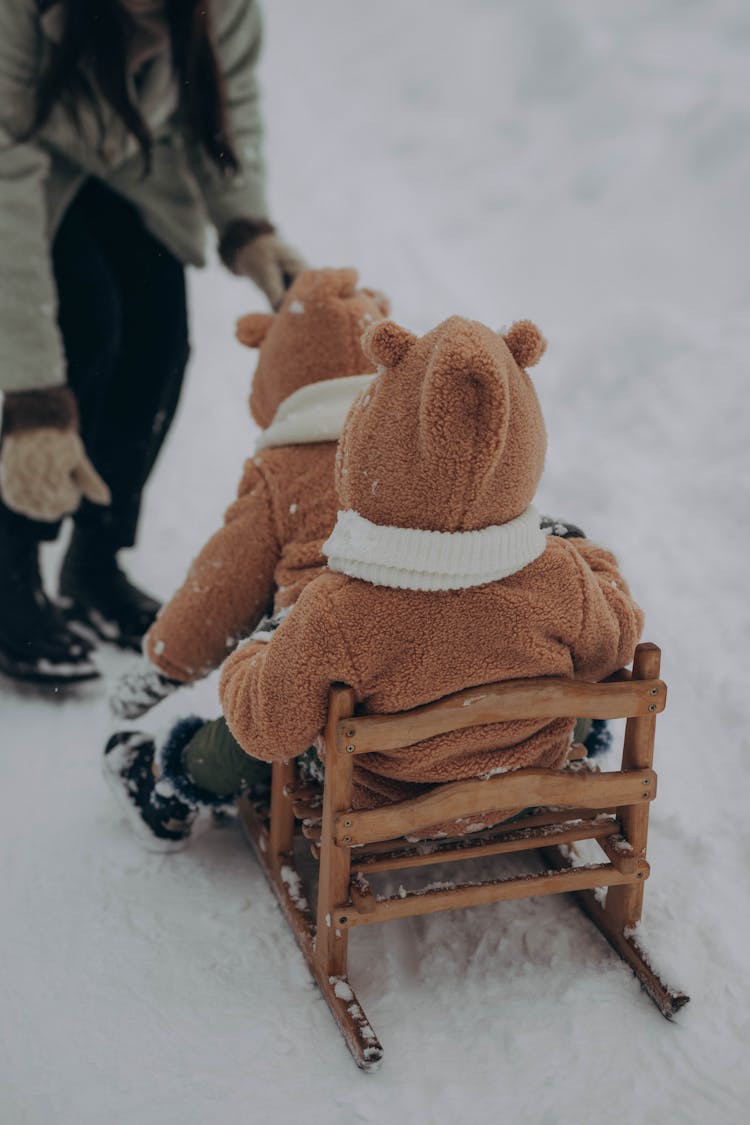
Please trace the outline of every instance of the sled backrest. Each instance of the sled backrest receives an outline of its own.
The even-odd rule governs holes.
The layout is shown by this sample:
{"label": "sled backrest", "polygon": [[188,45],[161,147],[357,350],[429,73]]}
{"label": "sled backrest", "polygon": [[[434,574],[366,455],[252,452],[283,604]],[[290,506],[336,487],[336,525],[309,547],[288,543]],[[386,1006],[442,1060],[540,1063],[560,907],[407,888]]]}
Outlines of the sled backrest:
{"label": "sled backrest", "polygon": [[[623,670],[606,682],[595,684],[547,678],[491,684],[454,695],[414,710],[394,715],[356,716],[353,691],[345,687],[332,689],[325,738],[326,775],[319,846],[320,888],[318,907],[318,951],[335,969],[347,930],[356,925],[505,898],[606,885],[640,889],[640,894],[619,895],[630,925],[640,917],[642,882],[648,872],[645,855],[649,803],[656,793],[656,778],[652,769],[655,717],[666,705],[666,686],[659,678],[660,653],[656,645],[642,644],[637,649],[632,673]],[[485,779],[439,785],[420,797],[361,812],[352,808],[353,768],[357,754],[399,750],[436,735],[497,722],[566,717],[627,718],[620,770],[614,771],[519,769]],[[554,809],[555,813],[537,814],[533,825],[525,818],[516,832],[513,821],[492,834],[492,840],[467,838],[434,845],[430,862],[448,862],[490,852],[520,850],[543,846],[544,839],[598,839],[610,863],[587,869],[512,880],[513,887],[497,882],[459,885],[377,900],[365,883],[366,872],[421,864],[421,857],[400,855],[398,850],[438,823],[477,820],[496,809]]]}

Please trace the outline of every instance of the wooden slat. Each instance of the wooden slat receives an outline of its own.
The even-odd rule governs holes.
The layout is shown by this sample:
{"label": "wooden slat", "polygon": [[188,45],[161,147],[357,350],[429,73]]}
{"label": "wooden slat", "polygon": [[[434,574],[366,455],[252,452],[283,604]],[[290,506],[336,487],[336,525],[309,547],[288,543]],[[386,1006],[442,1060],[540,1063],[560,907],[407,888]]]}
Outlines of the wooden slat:
{"label": "wooden slat", "polygon": [[[618,832],[611,835],[606,835],[598,838],[599,845],[610,862],[620,871],[626,873],[631,873],[636,870],[639,858],[635,854],[633,850],[628,848],[628,841]],[[558,841],[550,841],[551,844]]]}
{"label": "wooden slat", "polygon": [[304,800],[296,797],[292,799],[292,806],[295,818],[299,820],[303,820],[309,818],[316,819],[320,819],[322,812],[322,799],[317,800],[315,799]]}
{"label": "wooden slat", "polygon": [[601,809],[612,805],[623,806],[653,799],[656,792],[656,776],[652,769],[594,774],[531,768],[517,770],[483,780],[457,782],[438,786],[425,795],[394,805],[360,812],[344,811],[335,817],[335,841],[339,846],[347,847],[406,836],[416,836],[436,825],[468,817],[477,817],[504,808],[550,805],[555,806],[578,806]]}
{"label": "wooden slat", "polygon": [[421,853],[414,848],[409,852],[399,851],[366,858],[360,861],[353,857],[352,868],[353,873],[365,873],[421,867],[464,860],[476,859],[488,856],[531,850],[545,845],[568,843],[594,838],[603,844],[606,838],[619,832],[619,824],[613,820],[604,820],[597,822],[590,820],[573,824],[555,824],[537,828],[528,827],[506,834],[501,838],[487,843],[472,838],[447,846],[441,843],[428,853]]}
{"label": "wooden slat", "polygon": [[408,747],[428,738],[478,725],[525,719],[586,718],[605,719],[655,714],[663,710],[666,702],[666,685],[659,679],[606,682],[595,684],[555,678],[537,678],[480,686],[398,715],[372,715],[347,719],[337,725],[337,747],[340,753],[353,754],[388,751]]}
{"label": "wooden slat", "polygon": [[626,875],[618,871],[610,864],[589,865],[541,874],[446,887],[442,886],[376,900],[375,910],[361,913],[349,904],[342,904],[334,913],[335,924],[343,929],[417,915],[526,897],[568,892],[603,886],[610,886],[641,881],[648,877],[649,865],[642,860],[635,875]]}
{"label": "wooden slat", "polygon": [[[556,811],[546,809],[540,812],[518,816],[480,832],[453,837],[419,841],[420,845],[444,846],[451,847],[467,840],[489,842],[521,827],[527,828],[580,820],[593,820],[600,815],[614,815],[616,809],[612,808],[592,809],[572,808]],[[352,862],[361,863],[374,856],[404,850],[410,853],[416,851],[415,842],[397,839],[371,843],[361,849],[357,848],[352,851]]]}
{"label": "wooden slat", "polygon": [[351,807],[352,799],[353,755],[336,756],[335,749],[337,724],[344,718],[353,714],[355,700],[354,692],[347,688],[332,688],[329,698],[328,717],[324,735],[326,754],[326,775],[321,827],[318,896],[316,922],[316,964],[321,975],[332,977],[347,977],[347,933],[331,923],[335,905],[348,895],[350,878],[350,849],[336,847],[334,841],[334,822],[342,811]]}
{"label": "wooden slat", "polygon": [[291,797],[296,800],[310,800],[317,799],[322,802],[322,797],[323,791],[322,786],[312,786],[295,781],[286,785],[284,791],[286,796]]}
{"label": "wooden slat", "polygon": [[371,913],[375,908],[376,900],[366,879],[360,876],[352,878],[350,882],[350,897],[353,904],[360,913]]}
{"label": "wooden slat", "polygon": [[280,858],[291,852],[294,832],[294,818],[291,799],[284,794],[285,787],[293,781],[295,776],[294,759],[290,761],[274,762],[272,768],[272,784],[269,841],[269,852],[273,862],[280,862]]}
{"label": "wooden slat", "polygon": [[[653,763],[656,715],[652,713],[645,716],[630,717],[626,726],[622,759],[623,769],[637,769],[650,768]],[[606,912],[617,931],[635,927],[641,918],[643,902],[643,886],[620,888],[607,898]],[[632,848],[635,859],[645,859],[648,831],[649,809],[647,804],[642,808],[623,807],[618,809],[618,817],[622,824],[623,835]],[[659,675],[661,654],[659,648],[652,644],[640,644],[636,652],[633,664],[633,682],[647,682]]]}

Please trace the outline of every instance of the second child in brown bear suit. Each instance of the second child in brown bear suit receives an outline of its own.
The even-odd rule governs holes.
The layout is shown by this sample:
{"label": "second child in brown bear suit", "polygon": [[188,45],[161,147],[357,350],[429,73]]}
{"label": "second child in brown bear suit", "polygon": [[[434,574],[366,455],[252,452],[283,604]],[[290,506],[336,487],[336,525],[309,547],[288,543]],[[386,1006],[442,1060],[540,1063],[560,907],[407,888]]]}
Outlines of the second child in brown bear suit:
{"label": "second child in brown bear suit", "polygon": [[[197,681],[216,669],[241,641],[252,633],[264,616],[284,617],[302,589],[326,567],[321,545],[333,529],[337,510],[334,469],[337,442],[352,400],[374,377],[375,366],[361,351],[362,332],[388,312],[388,301],[382,293],[357,287],[357,272],[352,269],[305,270],[294,282],[277,313],[249,314],[238,323],[239,341],[260,351],[250,397],[250,411],[262,431],[253,457],[246,462],[235,502],[227,510],[223,526],[211,537],[192,564],[183,584],[162,610],[144,640],[145,658],[120,681],[110,702],[116,715],[135,719],[181,685]],[[192,716],[176,725],[160,752],[168,758],[186,756],[198,781],[194,794],[203,797],[201,762],[220,748],[232,775],[241,764],[248,784],[259,772],[228,734],[223,719],[207,723]],[[149,733],[121,730],[109,742],[108,766],[131,770],[135,786],[148,782],[156,747]]]}

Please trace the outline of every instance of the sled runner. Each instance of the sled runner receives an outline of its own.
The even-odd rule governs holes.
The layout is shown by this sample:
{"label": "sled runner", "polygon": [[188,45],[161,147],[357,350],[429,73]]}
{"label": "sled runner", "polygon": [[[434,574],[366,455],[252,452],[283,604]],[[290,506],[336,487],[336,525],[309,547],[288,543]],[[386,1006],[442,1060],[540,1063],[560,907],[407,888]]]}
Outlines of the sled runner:
{"label": "sled runner", "polygon": [[[316,980],[360,1068],[375,1069],[383,1050],[348,981],[348,936],[353,928],[403,917],[537,895],[569,893],[633,971],[662,1014],[670,1019],[689,999],[663,982],[650,964],[634,933],[641,917],[645,882],[649,873],[646,853],[649,807],[656,794],[656,776],[652,768],[656,715],[666,707],[666,685],[659,679],[660,651],[654,644],[640,644],[631,671],[623,670],[599,684],[552,678],[510,681],[467,690],[405,713],[357,717],[352,690],[338,686],[331,692],[325,738],[326,774],[322,794],[296,781],[294,762],[274,763],[270,811],[243,799],[240,812],[255,850]],[[408,747],[418,741],[454,730],[509,720],[582,716],[598,719],[627,718],[620,770],[604,772],[588,768],[574,749],[567,769],[518,769],[488,778],[439,785],[417,798],[366,811],[352,810],[352,774],[355,755]],[[433,885],[392,895],[376,894],[369,881],[380,873],[512,853],[536,850],[546,865],[543,873]],[[493,828],[449,839],[419,840],[435,824],[467,818],[467,825],[493,810],[522,807],[526,812]],[[293,846],[299,823],[319,864],[317,901],[314,914],[307,901]],[[577,864],[573,844],[596,840],[603,862]]]}

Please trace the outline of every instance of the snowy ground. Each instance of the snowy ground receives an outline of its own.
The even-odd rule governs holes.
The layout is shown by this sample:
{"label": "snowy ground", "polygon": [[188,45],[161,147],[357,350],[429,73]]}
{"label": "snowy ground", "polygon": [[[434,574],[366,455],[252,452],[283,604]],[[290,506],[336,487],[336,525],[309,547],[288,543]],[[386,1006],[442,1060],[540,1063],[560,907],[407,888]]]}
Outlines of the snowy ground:
{"label": "snowy ground", "polygon": [[[747,312],[750,295],[747,237],[750,13],[742,0],[536,0],[382,0],[370,6],[339,0],[269,2],[265,82],[273,213],[316,264],[357,264],[368,283],[388,289],[400,320],[421,331],[455,311],[497,324],[531,315],[550,337],[549,351],[536,376],[552,439],[540,507],[582,523],[595,538],[614,546],[648,617],[646,635],[663,646],[671,700],[659,730],[660,797],[654,806],[645,928],[657,960],[693,999],[674,1025],[666,1024],[583,917],[565,900],[528,901],[371,928],[352,937],[353,980],[386,1047],[385,1064],[374,1078],[357,1073],[237,829],[214,830],[177,857],[146,856],[128,833],[99,777],[99,752],[108,727],[102,685],[51,698],[0,683],[3,745],[0,759],[2,942],[0,977],[0,1120],[3,1125],[203,1125],[224,1122],[507,1122],[519,1125],[746,1121],[750,998],[747,965],[750,840],[744,810],[750,772],[746,711],[748,608]],[[233,317],[261,304],[247,288],[214,270],[193,278],[194,358],[181,416],[151,491],[135,573],[167,596],[229,499],[253,437],[243,405],[251,373],[248,353],[231,342]],[[184,710],[217,711],[213,681],[167,704],[155,725]],[[103,661],[113,674],[125,666],[124,657],[108,652]]]}

